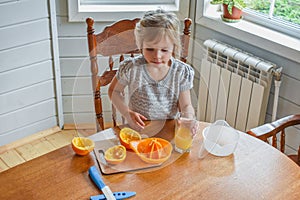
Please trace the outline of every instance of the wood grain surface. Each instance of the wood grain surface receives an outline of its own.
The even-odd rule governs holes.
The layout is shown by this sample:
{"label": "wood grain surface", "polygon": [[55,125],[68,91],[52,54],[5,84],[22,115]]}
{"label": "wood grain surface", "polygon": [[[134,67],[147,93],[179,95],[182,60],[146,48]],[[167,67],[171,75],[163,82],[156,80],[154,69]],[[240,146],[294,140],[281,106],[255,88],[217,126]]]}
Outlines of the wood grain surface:
{"label": "wood grain surface", "polygon": [[[161,167],[146,171],[129,172],[110,175],[102,175],[103,181],[114,191],[134,191],[138,194],[130,199],[248,199],[300,199],[300,168],[286,156],[272,146],[242,132],[236,151],[232,155],[225,157],[218,157],[208,154],[199,160],[198,153],[202,139],[201,134],[198,134],[194,140],[191,152],[182,155]],[[95,186],[89,177],[88,172],[89,167],[97,164],[94,154],[86,156],[76,156],[69,145],[0,173],[0,199],[88,199],[93,195],[101,194],[100,190]],[[167,122],[160,134],[171,138],[165,131],[168,127],[172,130],[174,124]],[[200,132],[207,124],[201,123]]]}

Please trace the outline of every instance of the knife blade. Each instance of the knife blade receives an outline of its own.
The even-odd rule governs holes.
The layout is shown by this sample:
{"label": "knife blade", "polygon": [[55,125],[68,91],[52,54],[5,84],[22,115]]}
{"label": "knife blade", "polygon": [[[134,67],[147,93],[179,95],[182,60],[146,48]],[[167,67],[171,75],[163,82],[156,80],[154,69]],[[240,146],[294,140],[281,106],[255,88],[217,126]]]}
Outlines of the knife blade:
{"label": "knife blade", "polygon": [[[120,200],[128,198],[136,195],[136,192],[128,191],[124,192],[126,191],[122,192],[114,192],[113,195],[115,196],[116,200]],[[91,200],[106,200],[106,198],[104,194],[100,194],[102,195],[91,196],[90,199]]]}
{"label": "knife blade", "polygon": [[90,167],[88,171],[89,171],[89,174],[94,183],[96,184],[99,189],[101,189],[107,200],[116,200],[116,199],[109,187],[106,185],[105,184],[102,179],[98,171],[95,166],[91,166],[93,167]]}

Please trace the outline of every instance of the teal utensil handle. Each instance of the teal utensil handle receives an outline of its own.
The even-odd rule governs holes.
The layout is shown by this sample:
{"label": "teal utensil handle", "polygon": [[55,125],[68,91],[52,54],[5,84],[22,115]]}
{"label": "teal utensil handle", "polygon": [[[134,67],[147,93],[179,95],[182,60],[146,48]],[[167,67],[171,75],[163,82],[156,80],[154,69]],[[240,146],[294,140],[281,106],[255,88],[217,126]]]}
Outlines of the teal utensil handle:
{"label": "teal utensil handle", "polygon": [[96,184],[98,188],[102,190],[105,186],[106,186],[101,177],[96,167],[94,166],[93,166],[89,168],[89,174],[94,183]]}

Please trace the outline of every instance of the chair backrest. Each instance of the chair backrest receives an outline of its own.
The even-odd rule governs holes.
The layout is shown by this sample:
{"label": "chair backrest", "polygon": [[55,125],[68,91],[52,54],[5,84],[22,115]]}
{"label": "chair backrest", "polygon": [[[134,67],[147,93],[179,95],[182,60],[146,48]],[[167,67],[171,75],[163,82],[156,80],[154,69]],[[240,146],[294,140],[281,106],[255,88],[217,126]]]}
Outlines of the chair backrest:
{"label": "chair backrest", "polygon": [[[277,120],[271,123],[265,124],[247,131],[247,133],[264,141],[267,142],[269,138],[272,138],[272,146],[276,148],[277,148],[277,135],[279,132],[280,136],[280,151],[284,153],[285,151],[285,139],[286,133],[285,129],[292,126],[300,124],[300,114],[296,114],[298,115],[290,115]],[[300,146],[299,144],[298,155],[290,155],[288,156],[292,159],[300,166]]]}
{"label": "chair backrest", "polygon": [[[126,19],[118,21],[111,25],[104,28],[102,32],[98,33],[95,33],[94,26],[94,21],[91,17],[86,19],[87,27],[87,35],[89,52],[91,68],[91,72],[92,86],[94,97],[95,110],[97,121],[97,130],[105,129],[104,122],[103,108],[102,104],[101,91],[101,87],[109,85],[115,75],[117,70],[114,65],[114,60],[118,56],[119,62],[124,61],[124,57],[128,55],[132,57],[140,53],[140,50],[137,48],[134,35],[134,31],[136,23],[138,23],[140,19],[138,18],[132,20]],[[192,23],[191,19],[187,18],[184,21],[184,26],[183,33],[181,37],[182,47],[182,52],[179,58],[185,63],[188,55],[190,35],[191,32],[190,29]],[[99,70],[98,65],[97,56],[108,57],[108,62],[103,66],[108,66],[109,69],[105,69],[104,73],[99,74]],[[116,118],[116,110],[111,103],[112,107],[112,120],[113,126],[116,126],[117,119]],[[122,121],[124,122],[124,118]]]}

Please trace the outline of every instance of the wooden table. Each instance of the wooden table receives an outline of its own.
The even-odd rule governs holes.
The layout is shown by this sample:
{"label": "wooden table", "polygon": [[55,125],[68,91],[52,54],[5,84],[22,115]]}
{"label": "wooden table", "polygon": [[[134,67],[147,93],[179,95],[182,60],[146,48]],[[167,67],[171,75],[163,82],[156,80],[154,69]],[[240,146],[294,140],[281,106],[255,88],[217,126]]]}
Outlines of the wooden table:
{"label": "wooden table", "polygon": [[[108,175],[103,175],[104,182],[110,187],[112,191],[134,191],[138,194],[130,199],[223,199],[269,199],[300,199],[300,168],[293,162],[283,154],[269,145],[242,132],[238,146],[234,154],[226,157],[217,157],[212,155],[208,155],[202,159],[198,159],[198,154],[199,142],[201,134],[196,135],[193,145],[192,150],[189,154],[184,154],[172,163],[159,169],[146,172],[135,173],[131,172]],[[89,199],[90,196],[102,193],[92,182],[88,174],[89,167],[97,164],[94,154],[82,157],[76,156],[70,145],[0,173],[0,199],[37,199],[41,200],[52,199]],[[160,136],[170,133],[166,138],[171,139],[173,138],[174,121],[168,121],[161,132]],[[201,131],[207,124],[201,123]],[[118,132],[117,128],[108,131]]]}

